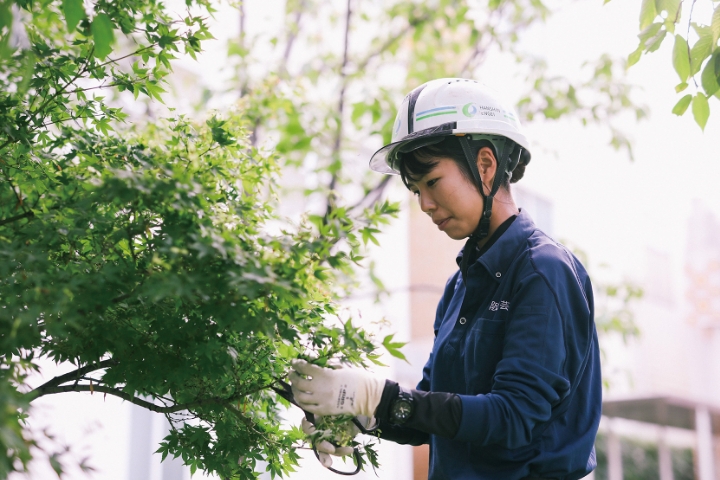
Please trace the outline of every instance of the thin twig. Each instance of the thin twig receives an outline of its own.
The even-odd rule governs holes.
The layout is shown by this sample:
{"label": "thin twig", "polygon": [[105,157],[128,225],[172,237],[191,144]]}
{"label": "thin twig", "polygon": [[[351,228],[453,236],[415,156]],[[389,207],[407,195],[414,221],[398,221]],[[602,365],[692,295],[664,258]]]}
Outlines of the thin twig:
{"label": "thin twig", "polygon": [[295,41],[299,35],[300,27],[300,22],[306,6],[306,0],[302,0],[295,13],[295,17],[294,24],[290,30],[283,56],[283,61],[280,67],[280,71],[287,74],[287,66],[292,49]]}
{"label": "thin twig", "polygon": [[93,53],[93,49],[92,48],[83,66],[72,79],[59,89],[50,97],[43,102],[40,106],[37,111],[42,115],[42,112],[49,103],[64,93],[67,88],[77,80],[85,73],[88,72],[88,66]]}
{"label": "thin twig", "polygon": [[110,59],[106,62],[95,66],[93,69],[101,68],[111,63],[117,64],[117,62],[136,55],[145,51],[151,49],[157,45],[154,44],[143,48],[119,58],[115,59]]}
{"label": "thin twig", "polygon": [[694,74],[692,74],[693,70],[692,61],[691,50],[689,44],[689,34],[692,22],[692,17],[695,4],[697,0],[693,0],[691,6],[689,14],[687,31],[686,36],[686,40],[689,64],[691,74],[691,78],[692,78],[696,88],[699,88],[697,81]]}
{"label": "thin twig", "polygon": [[53,125],[66,122],[69,121],[73,121],[81,119],[95,118],[101,114],[97,114],[95,115],[81,116],[73,117],[69,117],[45,123],[40,126],[44,128]]}
{"label": "thin twig", "polygon": [[389,183],[392,177],[389,175],[385,175],[381,181],[370,190],[366,194],[365,196],[352,206],[350,208],[350,212],[358,208],[364,204],[368,199],[372,197],[372,201],[368,202],[370,207],[374,206],[379,200],[383,192]]}
{"label": "thin twig", "polygon": [[[480,33],[472,53],[461,70],[459,76],[462,77],[471,73],[471,68],[473,61],[479,57],[483,57],[486,55],[488,46],[482,46],[481,44],[484,39],[483,31],[495,32],[495,28],[502,19],[502,14],[504,10],[504,6],[501,6],[489,13],[488,20],[484,28],[478,30]],[[500,17],[496,23],[492,21],[494,17]]]}

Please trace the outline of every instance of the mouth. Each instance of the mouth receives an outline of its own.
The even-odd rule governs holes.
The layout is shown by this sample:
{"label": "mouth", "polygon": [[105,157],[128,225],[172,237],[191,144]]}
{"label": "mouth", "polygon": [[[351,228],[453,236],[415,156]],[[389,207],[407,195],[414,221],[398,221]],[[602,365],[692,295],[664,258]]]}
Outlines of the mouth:
{"label": "mouth", "polygon": [[446,218],[437,222],[434,222],[438,227],[439,230],[442,231],[444,230],[448,223],[450,219],[450,217],[449,217],[447,218]]}

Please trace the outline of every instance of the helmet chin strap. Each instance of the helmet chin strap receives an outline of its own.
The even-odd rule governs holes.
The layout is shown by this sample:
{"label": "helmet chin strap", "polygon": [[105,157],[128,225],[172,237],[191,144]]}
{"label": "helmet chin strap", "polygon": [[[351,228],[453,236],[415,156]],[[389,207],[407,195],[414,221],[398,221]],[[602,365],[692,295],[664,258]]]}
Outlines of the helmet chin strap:
{"label": "helmet chin strap", "polygon": [[514,151],[513,142],[507,139],[503,141],[502,150],[499,155],[497,168],[489,194],[484,194],[484,189],[477,166],[477,160],[473,154],[468,137],[468,135],[458,137],[470,169],[484,202],[483,211],[477,227],[469,237],[463,250],[460,268],[464,279],[466,278],[469,267],[477,258],[476,249],[478,242],[489,235],[493,199],[503,182],[505,175],[511,178],[513,169],[517,164],[522,150],[519,148],[515,149],[518,153],[515,162],[509,158]]}

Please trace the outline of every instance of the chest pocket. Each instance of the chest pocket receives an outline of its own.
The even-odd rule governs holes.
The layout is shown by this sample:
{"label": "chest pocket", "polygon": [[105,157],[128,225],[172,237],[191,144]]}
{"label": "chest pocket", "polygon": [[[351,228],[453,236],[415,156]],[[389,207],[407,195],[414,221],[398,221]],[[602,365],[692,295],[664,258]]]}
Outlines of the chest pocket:
{"label": "chest pocket", "polygon": [[478,318],[471,327],[471,330],[475,330],[480,333],[485,334],[493,335],[494,334],[504,334],[504,329],[505,321],[498,319],[482,318]]}
{"label": "chest pocket", "polygon": [[467,333],[465,344],[465,363],[466,393],[471,395],[484,394],[490,392],[493,378],[497,365],[502,357],[505,329],[505,321],[503,320],[480,317],[476,319]]}

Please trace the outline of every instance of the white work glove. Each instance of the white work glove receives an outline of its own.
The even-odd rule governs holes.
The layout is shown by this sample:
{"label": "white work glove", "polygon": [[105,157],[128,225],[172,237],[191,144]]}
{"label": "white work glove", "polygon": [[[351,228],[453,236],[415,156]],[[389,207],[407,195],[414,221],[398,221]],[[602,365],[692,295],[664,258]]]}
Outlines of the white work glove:
{"label": "white work glove", "polygon": [[294,370],[289,376],[294,398],[301,408],[318,415],[343,415],[347,414],[355,416],[362,415],[369,417],[373,417],[380,402],[386,379],[378,377],[363,369],[349,367],[325,368],[312,364],[300,359],[295,359],[292,363]]}
{"label": "white work glove", "polygon": [[[322,465],[329,469],[332,465],[332,456],[342,457],[343,456],[352,455],[354,450],[352,446],[334,446],[339,442],[354,438],[360,431],[358,427],[351,421],[343,422],[342,427],[341,438],[337,438],[330,430],[319,430],[310,422],[304,417],[301,426],[303,431],[312,441],[317,451],[319,459]],[[375,419],[362,416],[356,418],[365,428],[370,428],[375,421]],[[315,419],[317,424],[322,424],[322,416],[316,414]]]}
{"label": "white work glove", "polygon": [[[331,467],[333,462],[331,456],[336,456],[341,457],[353,454],[353,447],[349,446],[336,446],[331,443],[337,441],[333,436],[331,430],[326,430],[318,431],[314,425],[305,418],[302,418],[302,430],[307,436],[314,437],[313,442],[318,454],[321,464],[327,468]],[[359,433],[359,429],[351,422],[347,422],[348,434],[351,438]],[[316,415],[316,421],[320,423],[321,417]],[[322,432],[319,436],[315,436],[318,432]]]}

